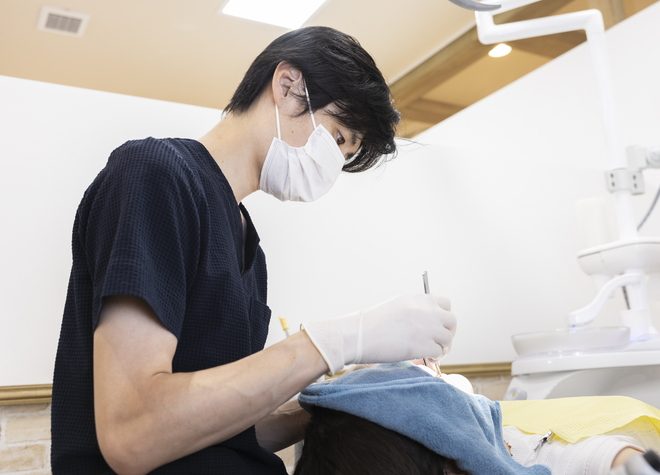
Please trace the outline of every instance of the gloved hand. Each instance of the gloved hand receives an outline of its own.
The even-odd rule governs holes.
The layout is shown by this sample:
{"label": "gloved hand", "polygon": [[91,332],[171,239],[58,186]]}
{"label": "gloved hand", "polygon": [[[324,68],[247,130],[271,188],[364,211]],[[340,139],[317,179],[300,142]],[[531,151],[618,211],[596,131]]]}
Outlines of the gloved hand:
{"label": "gloved hand", "polygon": [[333,374],[347,364],[362,363],[384,363],[429,357],[439,360],[449,351],[456,326],[456,319],[450,310],[450,303],[447,298],[432,294],[416,294],[399,296],[366,310],[338,318],[304,324],[302,327],[321,354],[329,368],[329,373]]}

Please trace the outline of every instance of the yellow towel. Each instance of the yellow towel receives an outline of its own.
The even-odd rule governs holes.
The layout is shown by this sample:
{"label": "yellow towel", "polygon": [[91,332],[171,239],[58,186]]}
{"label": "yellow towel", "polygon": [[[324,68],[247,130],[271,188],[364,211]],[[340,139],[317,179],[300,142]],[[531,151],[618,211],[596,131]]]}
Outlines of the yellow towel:
{"label": "yellow towel", "polygon": [[556,436],[568,443],[577,443],[581,438],[604,434],[617,430],[633,431],[643,433],[655,432],[660,435],[660,410],[633,398],[620,396],[595,396],[526,401],[501,401],[503,420],[503,426],[513,426],[524,432],[543,435],[550,431]]}

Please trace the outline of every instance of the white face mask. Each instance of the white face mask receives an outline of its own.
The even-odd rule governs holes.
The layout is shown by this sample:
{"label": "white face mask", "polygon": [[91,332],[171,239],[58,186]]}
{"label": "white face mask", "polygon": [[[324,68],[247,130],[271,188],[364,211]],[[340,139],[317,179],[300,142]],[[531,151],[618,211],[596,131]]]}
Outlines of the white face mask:
{"label": "white face mask", "polygon": [[293,147],[281,140],[281,135],[278,109],[276,104],[276,117],[278,137],[274,138],[268,151],[262,170],[260,180],[260,189],[265,192],[283,201],[299,201],[312,202],[328,192],[336,181],[345,163],[341,150],[331,135],[323,125],[316,126],[306,85],[305,87],[308,104],[314,130],[308,139],[304,147]]}

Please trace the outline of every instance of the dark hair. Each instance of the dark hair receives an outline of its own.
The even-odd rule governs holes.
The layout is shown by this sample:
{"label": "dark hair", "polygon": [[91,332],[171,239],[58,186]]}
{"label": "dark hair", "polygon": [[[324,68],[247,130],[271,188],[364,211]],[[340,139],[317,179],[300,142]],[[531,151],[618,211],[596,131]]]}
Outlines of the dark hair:
{"label": "dark hair", "polygon": [[[277,38],[254,60],[226,108],[226,112],[242,113],[247,111],[270,83],[278,63],[286,61],[302,72],[308,90],[313,111],[323,108],[334,101],[339,110],[333,114],[339,123],[361,136],[361,146],[355,157],[343,167],[346,172],[358,172],[366,170],[377,164],[382,155],[393,155],[396,151],[395,137],[396,127],[400,119],[400,114],[393,106],[389,88],[373,59],[353,37],[327,27],[306,27],[289,32]],[[304,114],[308,108],[305,95],[297,95],[302,107],[300,114]]]}
{"label": "dark hair", "polygon": [[311,411],[311,420],[306,429],[302,455],[295,468],[294,475],[442,475],[446,473],[459,473],[453,461],[435,453],[416,441],[374,423],[350,414],[325,408],[313,407]]}

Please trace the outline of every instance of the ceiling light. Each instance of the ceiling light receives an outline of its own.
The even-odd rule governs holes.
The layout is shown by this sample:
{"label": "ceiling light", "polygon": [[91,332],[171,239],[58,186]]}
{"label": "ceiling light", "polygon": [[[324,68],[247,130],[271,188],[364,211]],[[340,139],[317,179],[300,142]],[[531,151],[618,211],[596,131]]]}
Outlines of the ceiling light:
{"label": "ceiling light", "polygon": [[503,44],[499,44],[491,50],[488,54],[492,57],[501,57],[506,55],[510,53],[512,49],[509,45]]}
{"label": "ceiling light", "polygon": [[249,19],[255,21],[266,23],[290,29],[297,29],[310,18],[315,11],[326,1],[324,0],[229,0],[220,12],[229,15]]}

